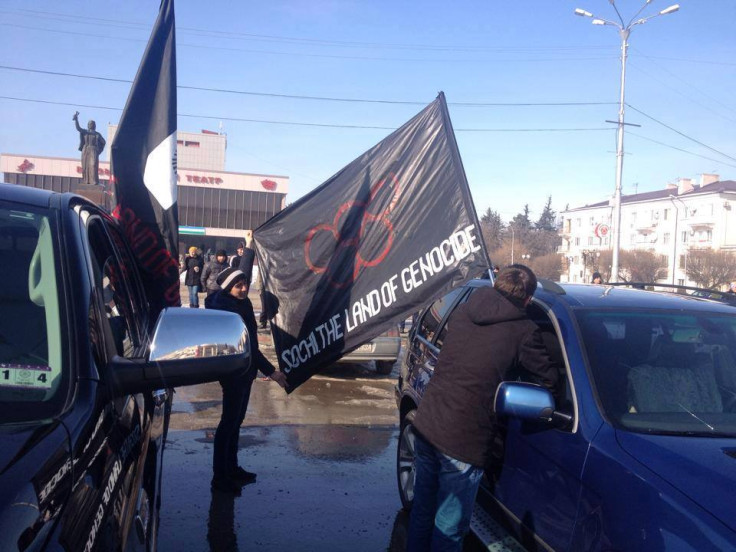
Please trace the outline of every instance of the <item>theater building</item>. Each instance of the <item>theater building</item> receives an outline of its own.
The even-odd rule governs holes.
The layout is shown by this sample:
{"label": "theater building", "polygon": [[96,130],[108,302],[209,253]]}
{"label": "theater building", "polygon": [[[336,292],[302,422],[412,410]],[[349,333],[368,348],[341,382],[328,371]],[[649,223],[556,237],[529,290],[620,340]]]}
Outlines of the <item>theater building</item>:
{"label": "theater building", "polygon": [[[179,250],[181,255],[192,245],[200,247],[204,253],[224,249],[233,255],[238,242],[243,240],[245,230],[254,229],[284,208],[290,178],[283,176],[228,172],[224,170],[226,143],[226,135],[207,131],[196,133],[179,131],[177,136],[179,227]],[[24,154],[2,153],[0,157],[0,170],[3,182],[62,192],[80,193],[82,170],[80,158],[61,158]],[[110,163],[101,160],[99,164],[100,187],[96,194],[84,194],[108,210],[115,204],[110,183]],[[105,154],[112,141],[116,127],[110,126]]]}

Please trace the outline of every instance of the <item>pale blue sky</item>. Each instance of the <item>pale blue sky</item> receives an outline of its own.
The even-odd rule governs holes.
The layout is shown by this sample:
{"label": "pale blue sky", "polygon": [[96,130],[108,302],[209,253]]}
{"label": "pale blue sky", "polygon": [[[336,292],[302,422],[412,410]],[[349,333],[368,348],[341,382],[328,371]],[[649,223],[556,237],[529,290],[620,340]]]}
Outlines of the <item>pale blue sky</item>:
{"label": "pale blue sky", "polygon": [[[441,91],[445,91],[460,150],[478,212],[492,207],[508,221],[528,203],[535,218],[550,194],[554,210],[605,200],[613,193],[615,178],[615,126],[603,121],[616,119],[620,72],[620,39],[615,28],[590,25],[592,20],[572,14],[577,6],[609,20],[617,17],[607,0],[549,0],[421,1],[348,0],[207,2],[177,1],[178,85],[286,95],[419,102],[415,105],[322,101],[179,89],[179,128],[183,130],[217,129],[220,118],[228,135],[227,170],[290,176],[289,202],[301,197],[388,134],[391,130],[319,127],[234,121],[227,118],[337,125],[399,127]],[[0,152],[68,157],[77,156],[78,139],[70,116],[78,109],[83,120],[95,119],[100,130],[118,121],[130,84],[28,72],[51,71],[132,81],[158,9],[158,1],[97,2],[0,0],[0,65],[24,70],[0,69],[1,96],[37,101],[0,100]],[[680,177],[697,177],[702,172],[716,172],[724,179],[736,179],[736,3],[732,0],[681,0],[680,11],[635,27],[631,36],[625,101],[644,114],[627,108],[626,121],[644,125],[626,136],[623,193],[658,189]],[[611,104],[578,106],[527,106],[511,105],[467,107],[452,104],[473,102],[506,104],[583,102]],[[627,22],[645,0],[618,0],[616,4]],[[470,129],[573,129],[609,129],[557,132],[490,132]],[[668,0],[654,0],[642,15],[650,15],[670,5]]]}

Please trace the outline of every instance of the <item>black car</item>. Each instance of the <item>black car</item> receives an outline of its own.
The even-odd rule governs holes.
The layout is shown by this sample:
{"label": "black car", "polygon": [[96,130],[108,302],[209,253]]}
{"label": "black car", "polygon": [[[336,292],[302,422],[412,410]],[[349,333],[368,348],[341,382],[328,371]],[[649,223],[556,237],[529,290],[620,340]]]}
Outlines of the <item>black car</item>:
{"label": "black car", "polygon": [[241,319],[232,313],[168,307],[154,320],[151,316],[137,269],[124,235],[114,219],[80,196],[0,184],[0,458],[0,550],[67,550],[74,551],[155,549],[161,497],[162,457],[174,386],[212,381],[247,365],[249,355],[247,333]]}

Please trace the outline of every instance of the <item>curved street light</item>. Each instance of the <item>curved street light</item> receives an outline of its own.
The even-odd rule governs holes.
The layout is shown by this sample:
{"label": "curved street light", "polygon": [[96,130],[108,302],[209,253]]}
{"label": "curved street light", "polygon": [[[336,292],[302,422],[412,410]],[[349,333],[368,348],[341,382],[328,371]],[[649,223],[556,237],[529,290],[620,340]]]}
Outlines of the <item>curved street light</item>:
{"label": "curved street light", "polygon": [[618,282],[621,214],[621,197],[623,162],[623,151],[624,115],[625,80],[628,40],[633,27],[644,23],[654,18],[676,12],[680,8],[679,4],[672,5],[651,16],[637,19],[640,14],[653,0],[647,0],[627,24],[626,24],[617,7],[614,0],[609,0],[617,15],[620,23],[600,18],[585,10],[577,8],[573,11],[577,16],[593,18],[592,24],[613,26],[618,29],[621,40],[621,66],[620,89],[619,111],[618,115],[616,184],[614,196],[613,215],[613,226],[611,281]]}

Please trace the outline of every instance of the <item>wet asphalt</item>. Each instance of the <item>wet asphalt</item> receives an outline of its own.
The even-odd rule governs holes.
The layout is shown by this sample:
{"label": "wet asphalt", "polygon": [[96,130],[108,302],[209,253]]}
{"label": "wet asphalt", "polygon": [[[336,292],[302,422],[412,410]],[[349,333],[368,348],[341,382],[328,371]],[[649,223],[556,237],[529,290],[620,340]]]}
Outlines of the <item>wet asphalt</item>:
{"label": "wet asphalt", "polygon": [[[288,395],[275,382],[259,377],[254,382],[246,418],[240,432],[239,461],[242,467],[257,474],[256,483],[243,487],[240,496],[210,490],[213,438],[220,417],[221,387],[214,383],[176,389],[164,459],[159,538],[160,551],[304,551],[399,552],[405,549],[408,514],[401,509],[396,480],[396,453],[398,437],[398,412],[393,392],[398,374],[398,362],[390,376],[378,376],[373,363],[332,365]],[[261,350],[276,364],[270,333],[264,330],[257,334]],[[477,551],[477,545],[468,538],[465,550]],[[256,310],[261,307],[252,289],[250,296]]]}
{"label": "wet asphalt", "polygon": [[[401,509],[396,483],[395,460],[398,431],[398,415],[394,395],[398,366],[390,376],[378,376],[372,363],[359,364],[335,364],[288,395],[274,382],[260,377],[254,382],[248,412],[241,430],[239,460],[244,469],[258,473],[256,482],[243,488],[239,496],[210,490],[213,438],[220,414],[221,388],[215,383],[176,389],[165,453],[159,539],[160,551],[237,551],[252,550],[275,551],[351,551],[404,550],[407,516]],[[266,356],[274,355],[269,333],[259,332],[259,343]]]}

